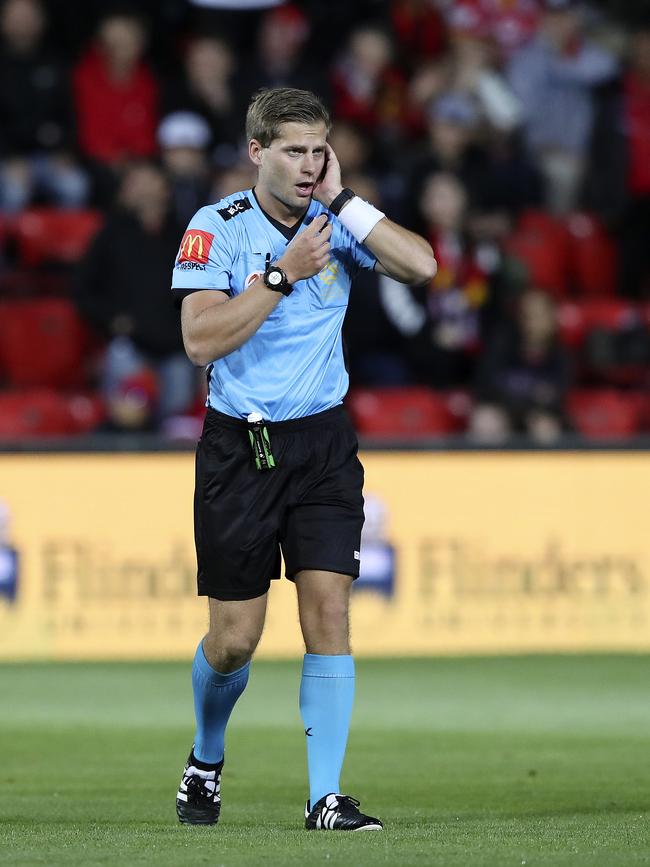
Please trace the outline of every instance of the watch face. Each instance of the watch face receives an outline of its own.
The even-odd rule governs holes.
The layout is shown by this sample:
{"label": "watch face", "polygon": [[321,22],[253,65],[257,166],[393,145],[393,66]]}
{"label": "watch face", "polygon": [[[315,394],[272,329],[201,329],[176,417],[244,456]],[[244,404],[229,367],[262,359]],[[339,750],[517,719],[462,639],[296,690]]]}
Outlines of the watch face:
{"label": "watch face", "polygon": [[270,271],[267,277],[268,283],[273,286],[277,286],[281,284],[283,280],[283,276],[281,272],[276,270],[277,271]]}

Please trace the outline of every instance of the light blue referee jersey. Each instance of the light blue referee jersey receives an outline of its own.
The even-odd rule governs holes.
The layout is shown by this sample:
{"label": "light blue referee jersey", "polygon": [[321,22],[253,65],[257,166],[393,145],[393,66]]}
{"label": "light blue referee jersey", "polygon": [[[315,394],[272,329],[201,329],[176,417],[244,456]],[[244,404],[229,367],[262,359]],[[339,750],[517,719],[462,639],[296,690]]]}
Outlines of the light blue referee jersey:
{"label": "light blue referee jersey", "polygon": [[[341,403],[348,387],[348,375],[344,363],[341,332],[352,280],[359,268],[373,269],[376,259],[320,204],[313,200],[298,232],[302,231],[320,214],[327,213],[332,224],[330,261],[320,273],[306,280],[297,281],[290,296],[284,297],[257,331],[238,349],[209,365],[209,385],[208,406],[231,416],[242,418],[257,410],[268,421],[278,421],[303,417],[329,409]],[[290,242],[262,211],[251,190],[234,194],[197,211],[183,237],[173,272],[172,289],[179,298],[199,290],[225,290],[232,297],[242,293],[264,271],[267,252],[273,262],[281,257]]]}

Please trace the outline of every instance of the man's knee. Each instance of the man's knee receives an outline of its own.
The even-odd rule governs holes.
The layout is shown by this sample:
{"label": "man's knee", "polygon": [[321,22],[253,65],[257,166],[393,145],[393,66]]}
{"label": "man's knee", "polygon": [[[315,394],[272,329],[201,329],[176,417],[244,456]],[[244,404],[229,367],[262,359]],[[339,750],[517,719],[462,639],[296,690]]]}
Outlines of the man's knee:
{"label": "man's knee", "polygon": [[346,596],[341,595],[330,597],[324,596],[311,601],[309,607],[309,611],[312,621],[320,628],[325,631],[347,629],[349,617],[349,602]]}
{"label": "man's knee", "polygon": [[259,641],[259,635],[251,633],[234,633],[222,634],[218,632],[209,632],[203,640],[203,647],[206,658],[212,667],[223,674],[234,671],[246,664],[252,657]]}
{"label": "man's knee", "polygon": [[210,599],[210,625],[209,630],[203,641],[204,652],[209,664],[219,672],[228,673],[236,670],[246,664],[251,658],[257,646],[263,630],[266,606],[266,595],[252,600],[229,602]]}

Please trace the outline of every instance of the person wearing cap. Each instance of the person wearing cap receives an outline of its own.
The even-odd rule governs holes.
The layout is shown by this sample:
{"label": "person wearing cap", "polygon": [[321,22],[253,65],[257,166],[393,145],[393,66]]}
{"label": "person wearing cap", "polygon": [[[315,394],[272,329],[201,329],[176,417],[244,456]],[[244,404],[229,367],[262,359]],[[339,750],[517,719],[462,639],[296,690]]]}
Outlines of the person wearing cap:
{"label": "person wearing cap", "polygon": [[172,208],[179,225],[186,225],[193,214],[201,207],[209,201],[212,177],[210,161],[208,157],[208,149],[211,142],[211,132],[208,123],[200,115],[185,111],[179,111],[168,115],[163,119],[158,129],[158,141],[162,163],[167,173],[171,191]]}
{"label": "person wearing cap", "polygon": [[466,93],[445,91],[429,102],[426,112],[427,139],[418,147],[406,153],[404,161],[404,174],[406,178],[406,200],[412,203],[418,202],[423,178],[434,172],[441,171],[451,172],[457,175],[469,190],[473,190],[480,184],[482,175],[485,171],[485,161],[477,140],[480,118],[476,103]]}
{"label": "person wearing cap", "polygon": [[434,168],[446,169],[463,174],[468,160],[471,160],[472,150],[475,143],[480,119],[476,104],[471,97],[463,93],[445,92],[431,102],[427,113],[428,131],[429,135],[427,154],[430,158]]}
{"label": "person wearing cap", "polygon": [[529,152],[538,162],[545,178],[547,206],[556,213],[565,213],[576,206],[584,169],[586,152],[591,134],[594,113],[593,88],[614,76],[617,69],[616,59],[607,51],[596,45],[584,36],[581,4],[573,0],[545,0],[543,18],[538,36],[512,58],[507,70],[507,77],[522,106],[524,135]]}
{"label": "person wearing cap", "polygon": [[375,270],[404,282],[423,283],[433,278],[437,266],[429,243],[398,225],[341,183],[340,165],[327,140],[330,127],[329,113],[315,93],[291,88],[277,88],[258,92],[249,105],[246,122],[249,156],[257,171],[257,183],[197,212],[181,241],[172,277],[173,293],[181,304],[182,331],[188,357],[198,366],[206,366],[209,383],[208,409],[196,459],[195,520],[199,595],[209,597],[210,626],[197,648],[192,673],[197,733],[178,787],[176,806],[181,823],[215,825],[220,815],[226,727],[233,707],[247,685],[250,662],[262,633],[271,581],[280,577],[280,552],[284,560],[286,577],[295,584],[305,648],[299,702],[306,734],[309,786],[304,822],[306,830],[382,830],[382,821],[359,811],[359,801],[341,792],[340,779],[352,711],[355,675],[349,640],[349,605],[352,582],[359,575],[363,471],[357,456],[357,438],[342,405],[348,383],[341,334],[353,276],[361,269]]}

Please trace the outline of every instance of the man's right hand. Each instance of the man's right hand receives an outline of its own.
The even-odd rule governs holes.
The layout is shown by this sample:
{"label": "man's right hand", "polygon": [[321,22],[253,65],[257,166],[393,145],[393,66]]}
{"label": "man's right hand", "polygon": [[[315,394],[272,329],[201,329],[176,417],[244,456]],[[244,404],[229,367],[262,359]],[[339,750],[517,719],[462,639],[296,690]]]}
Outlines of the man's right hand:
{"label": "man's right hand", "polygon": [[332,225],[328,223],[327,215],[321,214],[312,221],[308,228],[301,232],[291,241],[283,255],[275,264],[284,270],[290,283],[309,278],[320,272],[328,263],[330,256],[330,245],[329,241],[332,231]]}

